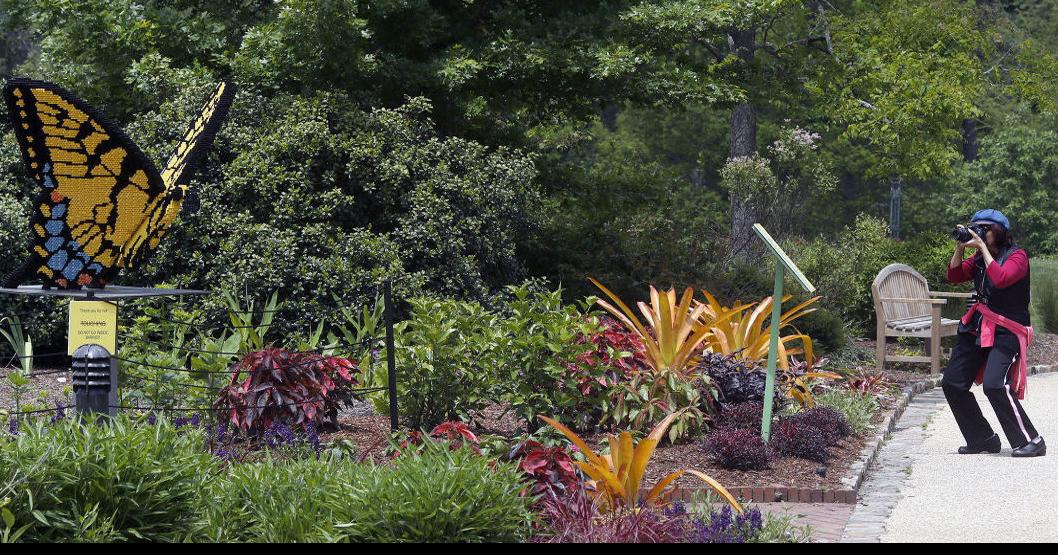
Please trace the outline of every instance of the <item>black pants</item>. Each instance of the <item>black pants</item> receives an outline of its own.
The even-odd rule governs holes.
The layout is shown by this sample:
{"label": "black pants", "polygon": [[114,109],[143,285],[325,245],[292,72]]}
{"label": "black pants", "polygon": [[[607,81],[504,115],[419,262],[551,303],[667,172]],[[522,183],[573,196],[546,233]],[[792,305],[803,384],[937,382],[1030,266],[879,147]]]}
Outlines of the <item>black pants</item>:
{"label": "black pants", "polygon": [[970,391],[982,363],[986,363],[983,384],[983,389],[995,412],[1011,447],[1019,448],[1039,436],[1014,392],[1010,389],[1009,380],[1010,369],[1020,355],[1020,348],[1016,336],[1001,329],[997,329],[993,348],[982,348],[977,343],[977,336],[967,333],[958,334],[959,342],[953,350],[951,359],[944,371],[942,385],[945,396],[968,446],[979,446],[995,433],[982,414],[974,395]]}

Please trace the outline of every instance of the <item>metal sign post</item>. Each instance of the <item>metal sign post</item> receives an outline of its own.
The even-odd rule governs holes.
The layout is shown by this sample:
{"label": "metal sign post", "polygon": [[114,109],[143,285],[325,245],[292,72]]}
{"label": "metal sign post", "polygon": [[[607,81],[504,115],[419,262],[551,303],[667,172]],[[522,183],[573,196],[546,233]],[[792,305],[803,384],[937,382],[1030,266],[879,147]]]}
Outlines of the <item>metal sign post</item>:
{"label": "metal sign post", "polygon": [[809,293],[815,292],[815,288],[764,228],[757,222],[753,227],[754,232],[760,237],[777,258],[776,273],[772,301],[772,311],[766,384],[761,435],[765,443],[769,442],[773,405],[779,338],[779,328],[781,320],[783,287],[785,271],[789,271],[798,283]]}
{"label": "metal sign post", "polygon": [[125,286],[109,286],[104,289],[82,289],[76,290],[46,289],[38,285],[24,285],[16,288],[0,288],[0,294],[9,294],[42,297],[63,297],[70,298],[68,329],[68,353],[72,358],[71,368],[74,393],[75,408],[82,416],[90,414],[115,416],[117,412],[118,401],[119,363],[117,334],[118,324],[118,301],[154,297],[175,297],[193,295],[207,295],[208,291],[133,287]]}

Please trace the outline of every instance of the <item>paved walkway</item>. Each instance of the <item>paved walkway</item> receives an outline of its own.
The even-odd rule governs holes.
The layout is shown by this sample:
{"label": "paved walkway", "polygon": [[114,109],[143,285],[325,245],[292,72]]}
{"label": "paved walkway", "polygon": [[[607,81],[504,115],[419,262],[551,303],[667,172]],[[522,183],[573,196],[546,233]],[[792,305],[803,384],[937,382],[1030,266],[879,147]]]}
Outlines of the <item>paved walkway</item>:
{"label": "paved walkway", "polygon": [[[960,456],[954,452],[963,440],[941,392],[939,388],[915,397],[899,421],[892,436],[883,447],[868,479],[861,490],[860,499],[846,525],[842,542],[923,542],[1058,541],[1058,451],[1036,459],[1013,459],[1004,438],[1004,450],[996,455]],[[1024,406],[1036,427],[1058,450],[1058,377],[1055,373],[1029,377],[1028,393]],[[973,390],[986,417],[996,431],[1003,435],[989,403],[979,388]]]}
{"label": "paved walkway", "polygon": [[842,537],[843,531],[850,516],[854,509],[854,505],[841,503],[756,503],[752,505],[770,514],[787,515],[793,517],[792,523],[797,526],[810,525],[813,542],[830,543],[839,541]]}

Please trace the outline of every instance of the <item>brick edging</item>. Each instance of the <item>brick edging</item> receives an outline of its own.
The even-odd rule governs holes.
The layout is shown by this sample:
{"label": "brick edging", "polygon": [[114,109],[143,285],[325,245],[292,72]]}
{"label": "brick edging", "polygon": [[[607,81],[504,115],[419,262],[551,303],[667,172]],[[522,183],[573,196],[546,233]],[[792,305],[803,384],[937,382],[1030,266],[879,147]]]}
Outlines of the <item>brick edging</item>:
{"label": "brick edging", "polygon": [[[915,397],[940,385],[941,376],[937,375],[914,383],[904,389],[895,408],[876,429],[876,433],[868,442],[861,453],[860,459],[851,466],[848,473],[842,481],[842,489],[797,488],[789,487],[733,487],[727,488],[733,495],[749,502],[762,503],[783,501],[794,503],[837,503],[856,504],[861,487],[871,466],[876,459],[884,442],[891,434],[900,418],[908,406]],[[694,496],[710,490],[703,488],[681,488],[672,495],[675,500],[691,501]],[[1029,367],[1028,375],[1034,375],[1058,372],[1058,364],[1052,365],[1037,365]]]}

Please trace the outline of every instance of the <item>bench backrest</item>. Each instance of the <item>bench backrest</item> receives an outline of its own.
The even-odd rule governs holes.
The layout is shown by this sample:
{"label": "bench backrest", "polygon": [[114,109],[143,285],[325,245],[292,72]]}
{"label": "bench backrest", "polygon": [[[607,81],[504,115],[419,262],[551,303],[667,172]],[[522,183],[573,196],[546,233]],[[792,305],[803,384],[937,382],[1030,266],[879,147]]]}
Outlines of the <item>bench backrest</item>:
{"label": "bench backrest", "polygon": [[872,295],[877,316],[887,321],[926,316],[930,316],[930,303],[907,303],[881,302],[880,298],[912,298],[929,299],[929,290],[927,280],[910,266],[903,264],[890,264],[881,270],[872,284]]}

